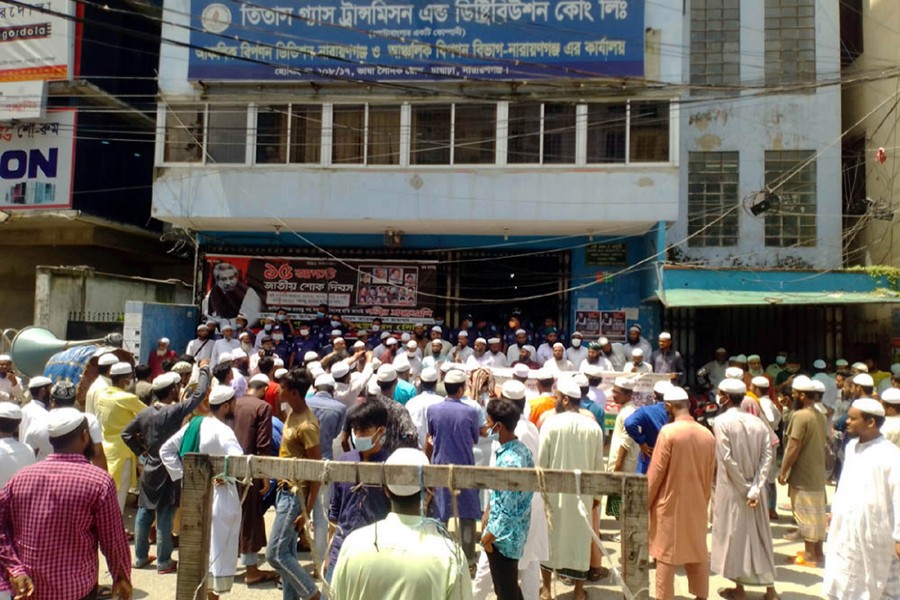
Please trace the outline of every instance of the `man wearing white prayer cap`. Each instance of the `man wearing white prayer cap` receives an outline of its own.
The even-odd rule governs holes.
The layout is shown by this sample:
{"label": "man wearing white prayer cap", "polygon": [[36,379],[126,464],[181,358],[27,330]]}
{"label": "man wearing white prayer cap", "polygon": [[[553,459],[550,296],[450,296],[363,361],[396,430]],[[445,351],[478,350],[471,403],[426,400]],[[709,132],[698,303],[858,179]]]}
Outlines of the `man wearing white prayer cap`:
{"label": "man wearing white prayer cap", "polygon": [[461,364],[466,364],[469,357],[473,355],[474,349],[468,346],[469,341],[469,337],[468,333],[465,329],[461,329],[457,335],[457,345],[452,348],[448,354],[447,360]]}
{"label": "man wearing white prayer cap", "polygon": [[652,354],[649,360],[653,373],[669,373],[675,385],[682,387],[687,383],[686,370],[683,359],[680,353],[672,347],[672,337],[670,333],[666,332],[661,332],[658,339],[659,349]]}
{"label": "man wearing white prayer cap", "polygon": [[492,337],[487,340],[488,346],[487,359],[485,365],[496,368],[505,368],[508,364],[506,355],[503,351],[502,342],[501,338],[497,337]]}
{"label": "man wearing white prayer cap", "polygon": [[[507,364],[512,364],[519,360],[521,349],[529,343],[527,330],[519,328],[514,331],[515,341],[516,342],[508,344],[506,356],[507,360]],[[534,350],[531,355],[534,356]]]}
{"label": "man wearing white prayer cap", "polygon": [[438,371],[432,367],[426,367],[420,375],[421,392],[410,400],[405,406],[418,432],[418,444],[420,449],[424,449],[428,433],[427,428],[427,411],[429,407],[443,401],[443,397],[437,393]]}
{"label": "man wearing white prayer cap", "polygon": [[[636,473],[641,448],[628,433],[625,426],[625,422],[636,410],[633,394],[636,383],[635,378],[630,376],[620,376],[615,379],[613,390],[613,399],[618,408],[616,419],[611,439],[607,467],[607,471],[630,473]],[[622,498],[618,495],[608,497],[606,514],[618,519]]]}
{"label": "man wearing white prayer cap", "polygon": [[551,346],[552,357],[545,361],[542,368],[559,373],[560,372],[570,372],[575,371],[575,365],[565,357],[565,347],[561,342],[556,342]]}
{"label": "man wearing white prayer cap", "polygon": [[85,412],[97,415],[96,408],[100,392],[111,384],[111,380],[109,374],[112,365],[120,360],[114,352],[107,352],[97,357],[98,375],[91,384],[85,397]]}
{"label": "man wearing white prayer cap", "polygon": [[581,365],[588,357],[588,345],[584,341],[584,334],[578,331],[571,333],[570,347],[566,349],[566,358],[572,362],[576,369],[579,369]]}
{"label": "man wearing white prayer cap", "polygon": [[640,348],[633,348],[631,352],[632,361],[623,367],[623,372],[628,373],[652,373],[653,369],[652,365],[644,360],[644,351]]}
{"label": "man wearing white prayer cap", "polygon": [[852,382],[854,385],[853,390],[854,390],[853,394],[856,399],[866,397],[872,397],[875,385],[874,380],[870,374],[862,372],[856,375],[852,378]]}
{"label": "man wearing white prayer cap", "polygon": [[22,391],[21,382],[14,372],[12,358],[7,354],[0,354],[0,392],[4,392],[10,397],[16,399],[20,404],[24,399],[24,395]]}
{"label": "man wearing white prayer cap", "polygon": [[900,494],[900,478],[896,474],[900,461],[900,449],[883,436],[880,430],[886,418],[885,406],[871,398],[862,398],[853,402],[848,411],[846,433],[852,438],[845,449],[845,462],[841,477],[831,503],[831,518],[826,547],[826,564],[822,592],[827,599],[900,598]]}
{"label": "man wearing white prayer cap", "polygon": [[[43,376],[32,377],[28,384],[31,401],[22,407],[22,422],[19,428],[19,439],[24,442],[27,433],[33,428],[46,429],[46,419],[48,415],[49,407],[50,391],[52,384],[52,380]],[[43,460],[50,450],[49,442],[45,442],[45,447],[40,450],[47,450],[38,457]],[[40,449],[31,446],[36,452]]]}
{"label": "man wearing white prayer cap", "polygon": [[823,388],[821,391],[821,401],[827,411],[828,415],[832,415],[837,407],[837,387],[834,378],[826,372],[827,365],[824,359],[816,359],[813,364],[813,368],[815,372],[811,379],[822,383]]}
{"label": "man wearing white prayer cap", "polygon": [[[208,400],[210,416],[193,419],[162,445],[159,452],[160,458],[174,482],[183,478],[183,466],[180,451],[229,456],[242,456],[243,451],[239,441],[227,421],[233,418],[235,407],[234,389],[226,385],[217,385],[211,389]],[[212,528],[209,558],[209,594],[214,598],[231,590],[236,571],[239,548],[241,513],[240,497],[234,482],[227,480],[213,488],[212,513]],[[194,446],[181,448],[185,439]]]}
{"label": "man wearing white prayer cap", "polygon": [[0,458],[0,490],[14,474],[24,467],[33,464],[36,459],[33,449],[18,440],[19,427],[22,420],[22,411],[17,404],[9,401],[2,401],[0,405]]}
{"label": "man wearing white prayer cap", "polygon": [[724,347],[718,347],[714,354],[714,359],[703,365],[698,371],[698,377],[701,372],[705,373],[705,378],[713,388],[717,388],[718,384],[725,376],[725,369],[728,367],[727,352]]}
{"label": "man wearing white prayer cap", "polygon": [[175,351],[170,348],[170,341],[168,337],[163,337],[158,340],[156,349],[150,353],[147,363],[151,371],[151,378],[155,378],[164,372],[163,363],[171,361],[172,362],[177,361],[177,355]]}
{"label": "man wearing white prayer cap", "polygon": [[222,360],[224,354],[230,356],[232,351],[241,347],[241,343],[235,336],[234,327],[228,323],[222,323],[221,328],[222,338],[215,341],[213,347],[212,354],[210,358],[210,367],[212,371]]}
{"label": "man wearing white prayer cap", "polygon": [[[625,431],[632,440],[640,449],[640,454],[638,458],[637,473],[646,474],[649,467],[652,454],[659,432],[669,421],[669,415],[663,403],[667,393],[671,392],[675,388],[670,381],[658,381],[654,384],[653,391],[657,403],[649,404],[638,408],[624,420]],[[676,388],[682,390],[679,394],[685,391],[681,388]]]}
{"label": "man wearing white prayer cap", "polygon": [[900,448],[900,389],[892,387],[887,389],[882,393],[880,398],[884,408],[885,414],[885,421],[880,430],[883,436]]}

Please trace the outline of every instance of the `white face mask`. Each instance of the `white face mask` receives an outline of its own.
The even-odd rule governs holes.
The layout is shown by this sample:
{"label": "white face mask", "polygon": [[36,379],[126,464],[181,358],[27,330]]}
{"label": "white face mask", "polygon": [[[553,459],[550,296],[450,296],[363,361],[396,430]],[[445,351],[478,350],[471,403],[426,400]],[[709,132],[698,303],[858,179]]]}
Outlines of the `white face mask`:
{"label": "white face mask", "polygon": [[308,329],[301,329],[300,331],[300,335],[306,337],[304,336],[308,336],[310,332],[309,331]]}
{"label": "white face mask", "polygon": [[282,335],[276,335],[272,338],[275,342],[279,342],[284,340],[284,336]]}
{"label": "white face mask", "polygon": [[574,348],[578,348],[581,346],[582,340],[578,338],[576,338],[572,340],[572,345]]}

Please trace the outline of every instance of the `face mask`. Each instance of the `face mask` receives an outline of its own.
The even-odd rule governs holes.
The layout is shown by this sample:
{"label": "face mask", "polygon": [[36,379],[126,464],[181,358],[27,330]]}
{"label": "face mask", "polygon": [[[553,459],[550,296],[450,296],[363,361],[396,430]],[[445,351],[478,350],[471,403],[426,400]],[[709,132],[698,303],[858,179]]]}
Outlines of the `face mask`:
{"label": "face mask", "polygon": [[780,365],[778,366],[782,366],[785,364],[786,360],[787,359],[783,356],[777,356],[775,360],[776,364]]}
{"label": "face mask", "polygon": [[269,331],[271,331],[273,325],[268,323],[264,325],[264,330],[268,332]]}
{"label": "face mask", "polygon": [[280,335],[276,335],[272,337],[275,342],[279,342],[284,340],[284,336]]}
{"label": "face mask", "polygon": [[581,346],[582,340],[577,338],[576,338],[572,340],[572,345],[574,348],[578,348]]}
{"label": "face mask", "polygon": [[279,321],[284,321],[285,319],[285,315],[277,315],[276,318]]}
{"label": "face mask", "polygon": [[488,434],[487,438],[492,441],[496,441],[499,442],[499,431],[496,431],[492,428]]}
{"label": "face mask", "polygon": [[320,312],[317,312],[315,317],[320,319],[324,317],[325,316],[324,313]]}
{"label": "face mask", "polygon": [[341,322],[339,321],[331,320],[330,323],[333,328],[336,328],[340,326],[341,324]]}
{"label": "face mask", "polygon": [[310,332],[309,331],[308,329],[303,329],[301,330],[300,331],[300,335],[306,337],[304,336],[308,336]]}
{"label": "face mask", "polygon": [[353,444],[359,452],[366,452],[372,450],[375,446],[375,439],[378,434],[377,432],[372,436],[365,436],[359,437],[351,432]]}
{"label": "face mask", "polygon": [[372,328],[371,326],[372,331],[376,332],[380,331],[381,328],[380,325],[372,325]]}

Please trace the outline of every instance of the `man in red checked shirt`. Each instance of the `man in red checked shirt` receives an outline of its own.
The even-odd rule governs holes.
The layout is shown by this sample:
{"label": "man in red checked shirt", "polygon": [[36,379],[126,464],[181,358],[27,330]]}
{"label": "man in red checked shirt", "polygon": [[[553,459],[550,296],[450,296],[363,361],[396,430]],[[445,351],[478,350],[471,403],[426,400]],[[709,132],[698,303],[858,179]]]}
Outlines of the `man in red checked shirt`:
{"label": "man in red checked shirt", "polygon": [[0,572],[8,573],[13,587],[13,597],[34,600],[87,600],[96,598],[98,590],[98,546],[105,556],[113,580],[112,597],[130,600],[132,593],[130,578],[130,555],[114,483],[109,474],[88,462],[93,448],[84,414],[73,408],[60,408],[50,413],[48,428],[53,453],[40,463],[21,469],[0,491]]}

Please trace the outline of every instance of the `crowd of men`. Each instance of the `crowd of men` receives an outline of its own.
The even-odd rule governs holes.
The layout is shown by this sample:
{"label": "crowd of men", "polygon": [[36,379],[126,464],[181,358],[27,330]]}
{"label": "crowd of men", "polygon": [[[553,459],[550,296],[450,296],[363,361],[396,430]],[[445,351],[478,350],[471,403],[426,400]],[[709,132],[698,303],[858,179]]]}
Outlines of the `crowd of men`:
{"label": "crowd of men", "polygon": [[[826,566],[822,594],[835,600],[900,598],[900,367],[886,374],[871,364],[835,361],[835,374],[819,359],[807,373],[797,358],[781,352],[767,369],[758,356],[728,356],[724,348],[696,374],[708,395],[689,395],[684,362],[664,331],[654,350],[636,325],[623,344],[603,338],[589,343],[576,331],[564,346],[552,321],[537,331],[515,314],[504,331],[467,317],[456,330],[418,324],[408,333],[383,331],[380,320],[364,332],[322,306],[313,322],[295,324],[280,310],[253,332],[239,316],[238,327],[205,322],[180,356],[163,337],[145,365],[134,365],[121,349],[96,356],[99,376],[85,388],[43,377],[20,380],[6,355],[0,361],[0,598],[63,600],[104,597],[131,598],[131,569],[155,568],[160,575],[176,573],[182,460],[187,452],[413,465],[434,464],[645,473],[649,483],[650,553],[656,564],[656,598],[673,599],[676,567],[684,566],[693,596],[708,598],[710,570],[735,583],[718,596],[743,600],[746,586],[763,588],[767,599],[779,598],[770,521],[777,518],[776,481],[788,487],[791,511],[805,549],[788,560],[799,567]],[[284,599],[449,598],[549,599],[554,575],[574,587],[575,599],[586,598],[585,584],[611,575],[595,542],[604,500],[606,515],[619,519],[622,498],[506,490],[425,489],[420,485],[369,485],[293,480],[240,482],[220,473],[213,492],[208,596],[213,599],[232,590],[241,563],[246,586],[277,580]],[[127,532],[122,517],[130,490],[139,490],[134,532]],[[98,549],[105,557],[113,586],[98,586]],[[830,475],[838,482],[829,511],[826,487]],[[298,559],[304,549],[312,553],[312,573]],[[610,437],[605,435],[605,413],[616,414]],[[649,389],[645,373],[667,374]],[[271,509],[275,517],[268,529],[264,516]],[[828,472],[829,455],[839,464]]]}

